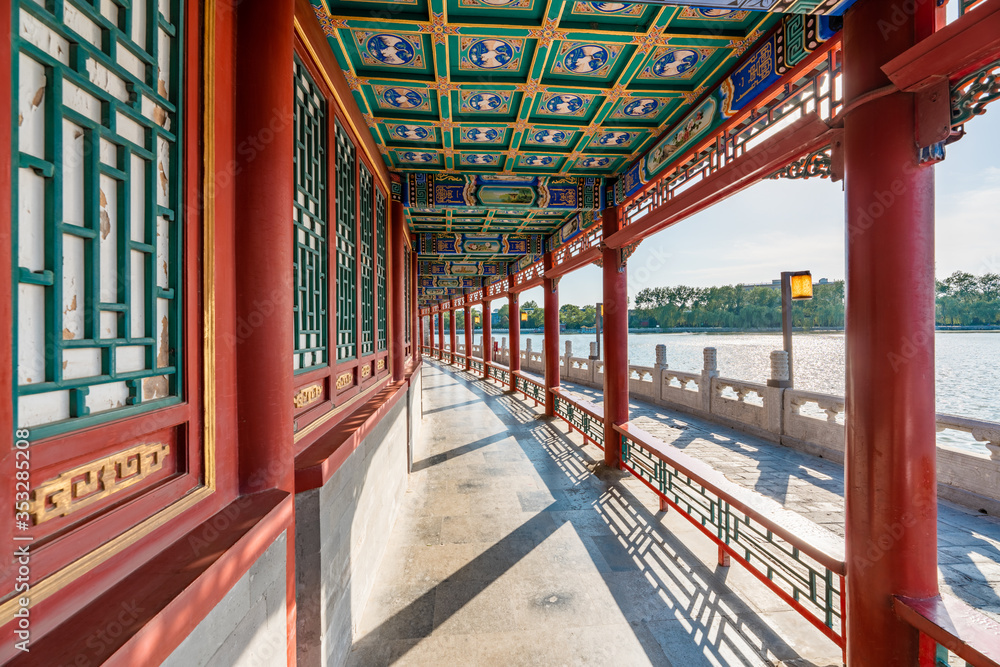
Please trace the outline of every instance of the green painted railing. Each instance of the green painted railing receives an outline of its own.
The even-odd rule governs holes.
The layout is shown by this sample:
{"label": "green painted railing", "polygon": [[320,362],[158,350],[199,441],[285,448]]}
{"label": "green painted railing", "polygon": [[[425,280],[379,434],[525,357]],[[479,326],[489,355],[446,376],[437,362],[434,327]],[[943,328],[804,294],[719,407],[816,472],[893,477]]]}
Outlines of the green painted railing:
{"label": "green painted railing", "polygon": [[726,565],[730,556],[736,560],[839,646],[845,647],[843,628],[845,567],[842,540],[808,520],[773,503],[773,507],[762,507],[762,499],[746,489],[731,482],[711,467],[662,442],[631,424],[615,426],[620,442],[623,466],[660,496],[661,500],[677,510],[719,545],[719,565]]}
{"label": "green painted railing", "polygon": [[496,380],[501,383],[509,386],[510,382],[510,372],[508,368],[496,365],[492,363],[487,364],[487,377]]}
{"label": "green painted railing", "polygon": [[515,372],[515,382],[514,386],[515,390],[520,392],[528,398],[532,399],[536,405],[545,401],[545,389],[544,385],[528,377],[520,372]]}
{"label": "green painted railing", "polygon": [[563,419],[574,430],[578,432],[586,439],[603,450],[605,441],[603,408],[572,397],[566,392],[560,388],[554,388],[555,399],[554,403],[556,415]]}
{"label": "green painted railing", "polygon": [[471,369],[485,376],[485,366],[481,359],[470,358],[470,365]]}

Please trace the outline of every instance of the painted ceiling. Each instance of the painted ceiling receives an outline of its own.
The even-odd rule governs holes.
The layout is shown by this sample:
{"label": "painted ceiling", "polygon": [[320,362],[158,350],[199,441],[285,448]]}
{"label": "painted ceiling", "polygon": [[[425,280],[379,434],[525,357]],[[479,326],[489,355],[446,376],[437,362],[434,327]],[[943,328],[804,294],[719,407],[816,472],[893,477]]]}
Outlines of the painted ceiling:
{"label": "painted ceiling", "polygon": [[[598,184],[623,173],[663,135],[685,120],[706,93],[718,87],[745,53],[782,19],[779,13],[840,14],[853,0],[700,0],[699,6],[554,0],[310,0],[387,166],[410,181],[403,190],[413,192],[412,173],[441,178],[493,178],[517,183],[532,179],[536,183],[584,178]],[[451,203],[405,201],[410,230],[421,235],[440,233],[459,240],[445,252],[432,243],[418,248],[426,260],[509,263],[517,259],[508,252],[470,253],[459,235],[485,235],[479,248],[493,248],[486,236],[547,236],[585,212],[600,210],[603,201],[581,201],[575,206],[545,207],[535,202],[506,207],[490,202]]]}

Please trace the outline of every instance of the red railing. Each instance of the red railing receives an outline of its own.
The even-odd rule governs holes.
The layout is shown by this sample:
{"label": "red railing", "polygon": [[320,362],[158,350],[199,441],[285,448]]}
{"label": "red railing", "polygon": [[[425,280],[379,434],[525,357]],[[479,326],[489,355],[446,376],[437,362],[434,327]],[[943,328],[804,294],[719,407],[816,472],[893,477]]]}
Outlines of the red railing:
{"label": "red railing", "polygon": [[946,667],[950,665],[957,667],[960,663],[950,662],[952,654],[972,667],[1000,667],[1000,624],[956,598],[939,596],[931,598],[917,598],[895,597],[893,605],[896,615],[921,633],[919,667]]}
{"label": "red railing", "polygon": [[730,481],[708,465],[659,440],[630,423],[615,427],[619,441],[622,451],[622,466],[657,494],[664,503],[674,508],[719,546],[719,565],[728,565],[730,558],[734,559],[840,647],[844,649],[845,579],[846,570],[843,541],[825,529],[775,503],[764,501],[751,491]]}
{"label": "red railing", "polygon": [[602,407],[577,398],[571,393],[558,386],[551,390],[555,396],[555,414],[568,424],[570,428],[584,437],[585,440],[604,450],[605,434],[604,415]]}

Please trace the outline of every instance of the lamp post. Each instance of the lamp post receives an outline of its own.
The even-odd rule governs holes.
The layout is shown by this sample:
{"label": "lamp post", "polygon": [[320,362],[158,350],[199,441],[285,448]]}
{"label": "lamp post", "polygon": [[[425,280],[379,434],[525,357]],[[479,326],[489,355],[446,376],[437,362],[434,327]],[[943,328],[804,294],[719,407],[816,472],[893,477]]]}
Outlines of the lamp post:
{"label": "lamp post", "polygon": [[811,272],[807,271],[800,271],[796,272],[782,272],[781,279],[783,348],[788,358],[788,380],[768,380],[768,386],[791,388],[794,382],[792,344],[792,301],[799,300],[809,300],[813,296]]}

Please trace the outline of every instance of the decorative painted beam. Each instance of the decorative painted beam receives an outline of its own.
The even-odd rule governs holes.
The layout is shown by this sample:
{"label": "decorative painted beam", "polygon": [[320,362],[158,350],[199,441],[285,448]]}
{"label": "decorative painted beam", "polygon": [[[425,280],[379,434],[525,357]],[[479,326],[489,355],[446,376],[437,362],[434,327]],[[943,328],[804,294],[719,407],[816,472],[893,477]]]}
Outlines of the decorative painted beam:
{"label": "decorative painted beam", "polygon": [[544,236],[540,235],[510,235],[499,232],[491,233],[425,233],[417,235],[417,251],[421,254],[450,255],[536,255],[542,252]]}
{"label": "decorative painted beam", "polygon": [[477,276],[440,276],[420,275],[418,286],[422,288],[427,287],[459,288],[464,289],[478,289],[482,284],[482,278]]}
{"label": "decorative painted beam", "polygon": [[404,204],[417,212],[432,212],[448,208],[459,208],[471,212],[484,210],[511,211],[514,215],[527,210],[565,211],[570,210],[601,210],[604,204],[602,194],[602,178],[583,178],[509,175],[502,174],[457,175],[451,174],[407,173],[404,186]]}
{"label": "decorative painted beam", "polygon": [[430,261],[426,260],[419,263],[419,275],[424,276],[498,276],[507,274],[507,263],[494,261],[462,261],[442,260]]}
{"label": "decorative painted beam", "polygon": [[738,67],[713,91],[702,96],[687,115],[665,132],[657,142],[619,178],[616,184],[616,202],[621,203],[638,193],[646,186],[670,173],[712,139],[727,123],[753,110],[778,86],[787,83],[797,67],[836,36],[840,21],[821,16],[790,15],[785,17],[779,27],[742,60]]}

